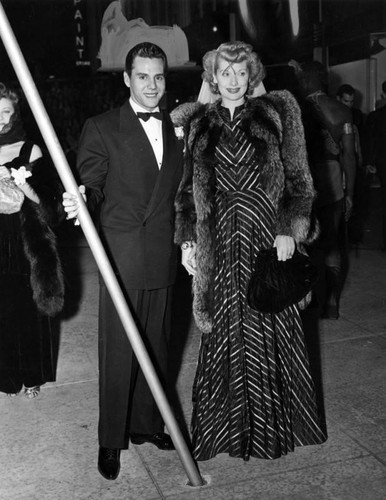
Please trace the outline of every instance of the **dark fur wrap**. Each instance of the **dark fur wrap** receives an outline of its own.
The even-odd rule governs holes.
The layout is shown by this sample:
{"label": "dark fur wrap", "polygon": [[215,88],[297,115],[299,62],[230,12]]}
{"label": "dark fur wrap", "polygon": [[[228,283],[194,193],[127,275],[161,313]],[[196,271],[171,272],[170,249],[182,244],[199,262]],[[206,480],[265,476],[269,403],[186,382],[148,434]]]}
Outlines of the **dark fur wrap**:
{"label": "dark fur wrap", "polygon": [[[317,237],[317,224],[312,224],[310,215],[315,193],[308,165],[303,129],[299,107],[294,97],[287,91],[276,91],[249,101],[247,110],[240,125],[255,146],[261,167],[261,186],[270,198],[277,212],[276,234],[292,236],[298,243],[309,243]],[[175,243],[180,244],[184,241],[195,241],[197,245],[197,273],[193,281],[193,310],[196,323],[202,332],[209,333],[212,327],[213,305],[214,257],[215,193],[216,188],[215,169],[215,148],[218,143],[222,128],[222,121],[216,109],[220,102],[208,105],[192,104],[182,105],[171,114],[175,126],[184,126],[185,154],[184,173],[176,199],[176,222]]]}
{"label": "dark fur wrap", "polygon": [[[40,313],[49,316],[54,316],[62,310],[64,301],[64,284],[62,268],[57,249],[56,236],[51,228],[64,218],[64,213],[61,202],[61,195],[63,190],[56,173],[55,167],[46,159],[41,158],[26,165],[27,170],[31,171],[32,175],[27,182],[39,197],[40,203],[36,203],[26,197],[19,213],[22,240],[24,252],[30,266],[30,280],[34,301]],[[12,164],[8,164],[7,167],[20,168],[15,160]]]}

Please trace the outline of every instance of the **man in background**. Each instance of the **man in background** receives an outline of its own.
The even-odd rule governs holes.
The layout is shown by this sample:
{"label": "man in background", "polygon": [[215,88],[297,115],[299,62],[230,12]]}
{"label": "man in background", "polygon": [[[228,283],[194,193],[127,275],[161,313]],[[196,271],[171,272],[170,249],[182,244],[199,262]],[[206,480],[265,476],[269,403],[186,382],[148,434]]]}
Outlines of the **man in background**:
{"label": "man in background", "polygon": [[363,240],[364,232],[364,225],[368,207],[369,195],[369,182],[368,173],[363,162],[363,151],[365,132],[365,122],[363,113],[355,105],[356,90],[350,84],[343,84],[338,89],[336,94],[337,100],[349,108],[352,112],[355,143],[356,169],[356,174],[354,190],[354,206],[352,215],[348,223],[348,237],[351,244],[357,245]]}
{"label": "man in background", "polygon": [[386,105],[386,82],[385,80],[382,84],[382,89],[380,99],[379,98],[376,102],[375,109],[379,109],[384,106]]}
{"label": "man in background", "polygon": [[308,156],[317,196],[314,207],[316,216],[320,223],[321,233],[312,250],[312,257],[318,265],[320,273],[319,287],[315,290],[319,311],[322,317],[334,319],[339,318],[339,305],[345,270],[345,223],[352,215],[356,164],[353,122],[350,108],[326,94],[327,75],[322,63],[313,61],[308,63],[304,63],[295,70],[300,92]]}
{"label": "man in background", "polygon": [[364,123],[364,119],[363,114],[361,110],[355,106],[356,95],[357,91],[351,85],[347,84],[342,84],[338,89],[336,93],[337,100],[346,105],[352,111],[353,117],[353,122],[358,128],[359,131]]}

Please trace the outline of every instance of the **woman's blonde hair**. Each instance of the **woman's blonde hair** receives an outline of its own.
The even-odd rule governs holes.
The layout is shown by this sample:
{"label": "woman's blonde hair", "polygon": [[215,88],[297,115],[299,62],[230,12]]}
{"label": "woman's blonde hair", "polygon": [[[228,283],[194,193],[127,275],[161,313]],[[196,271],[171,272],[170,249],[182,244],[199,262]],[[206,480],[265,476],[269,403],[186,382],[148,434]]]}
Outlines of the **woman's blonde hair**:
{"label": "woman's blonde hair", "polygon": [[203,80],[209,83],[211,90],[214,94],[219,94],[218,87],[214,80],[214,76],[217,70],[219,58],[223,59],[230,63],[238,63],[246,61],[249,71],[249,85],[247,94],[252,94],[254,90],[261,82],[264,78],[266,73],[263,65],[259,57],[250,44],[239,41],[227,42],[222,44],[215,50],[210,51],[205,54],[203,58],[203,65],[204,71],[202,76]]}

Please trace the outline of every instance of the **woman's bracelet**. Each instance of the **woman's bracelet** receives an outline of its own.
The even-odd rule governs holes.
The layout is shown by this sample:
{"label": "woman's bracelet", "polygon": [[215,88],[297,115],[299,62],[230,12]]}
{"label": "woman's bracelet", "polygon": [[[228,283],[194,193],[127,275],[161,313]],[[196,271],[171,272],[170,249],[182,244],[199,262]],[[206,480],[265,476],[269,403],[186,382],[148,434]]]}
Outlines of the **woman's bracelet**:
{"label": "woman's bracelet", "polygon": [[186,241],[181,244],[181,248],[182,250],[186,250],[193,247],[193,243],[189,241]]}

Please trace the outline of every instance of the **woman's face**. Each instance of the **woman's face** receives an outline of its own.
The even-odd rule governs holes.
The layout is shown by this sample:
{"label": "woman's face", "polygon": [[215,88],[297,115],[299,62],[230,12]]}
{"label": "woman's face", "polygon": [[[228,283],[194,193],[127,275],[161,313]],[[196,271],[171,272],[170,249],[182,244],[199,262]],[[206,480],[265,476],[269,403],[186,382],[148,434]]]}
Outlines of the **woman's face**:
{"label": "woman's face", "polygon": [[244,102],[244,97],[248,89],[249,77],[249,71],[247,61],[236,63],[231,63],[220,57],[218,60],[218,66],[214,76],[214,82],[218,84],[218,89],[222,98],[223,105],[232,107],[240,105]]}
{"label": "woman's face", "polygon": [[0,132],[1,132],[5,125],[9,123],[12,116],[15,110],[13,102],[10,99],[6,98],[1,98],[0,101]]}

